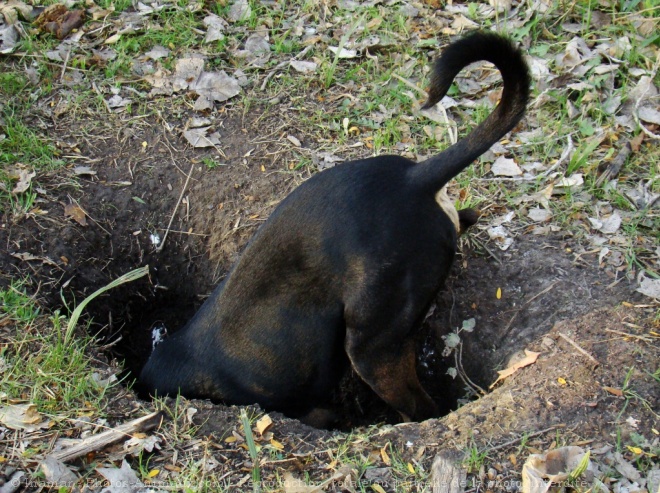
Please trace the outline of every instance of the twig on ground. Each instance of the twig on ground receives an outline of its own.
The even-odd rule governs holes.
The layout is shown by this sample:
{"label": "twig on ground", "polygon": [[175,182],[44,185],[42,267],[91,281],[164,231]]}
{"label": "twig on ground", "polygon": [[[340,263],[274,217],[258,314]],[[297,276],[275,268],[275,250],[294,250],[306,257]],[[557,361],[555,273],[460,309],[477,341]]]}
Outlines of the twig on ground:
{"label": "twig on ground", "polygon": [[561,337],[571,345],[582,354],[591,360],[594,364],[599,365],[599,362],[591,355],[585,350],[581,348],[578,344],[569,337],[566,335],[560,332],[558,332],[559,336]]}
{"label": "twig on ground", "polygon": [[622,336],[627,337],[633,338],[641,340],[645,342],[653,342],[653,339],[645,336],[637,335],[613,329],[606,329],[608,328],[604,329],[608,332],[614,333]]}
{"label": "twig on ground", "polygon": [[538,297],[546,293],[556,286],[556,285],[561,281],[557,280],[546,288],[541,291],[526,301],[525,300],[525,304],[528,304]]}
{"label": "twig on ground", "polygon": [[462,349],[463,345],[462,342],[459,345],[459,351],[454,351],[455,361],[456,368],[459,376],[465,385],[471,388],[474,392],[482,395],[483,396],[488,393],[481,387],[470,379],[465,371],[464,371],[462,363]]}
{"label": "twig on ground", "polygon": [[600,187],[603,183],[608,182],[616,178],[618,175],[625,162],[632,152],[632,147],[629,141],[627,141],[616,156],[608,163],[603,166],[599,166],[600,175],[596,181],[596,185]]}
{"label": "twig on ground", "polygon": [[554,430],[558,428],[564,427],[564,425],[555,425],[544,429],[530,434],[526,434],[517,438],[496,446],[486,449],[490,452],[503,449],[515,444],[519,442],[524,438],[531,438]]}
{"label": "twig on ground", "polygon": [[555,164],[553,164],[550,168],[540,175],[541,176],[546,177],[555,170],[568,158],[569,158],[574,149],[573,142],[570,133],[567,137],[567,145],[564,151],[560,157]]}
{"label": "twig on ground", "polygon": [[480,241],[476,238],[474,238],[475,243],[476,243],[489,253],[492,258],[501,266],[503,266],[503,264],[499,257],[486,246],[486,244]]}
{"label": "twig on ground", "polygon": [[[266,76],[260,87],[261,91],[265,90],[266,86],[270,80],[276,73],[276,72],[280,70],[289,64],[290,64],[290,60],[281,62],[273,68]],[[312,45],[310,45],[305,48],[299,53],[292,59],[298,59],[303,58],[312,47]]]}
{"label": "twig on ground", "polygon": [[113,113],[112,110],[103,95],[97,87],[95,82],[92,82],[92,87],[93,89],[101,99],[103,102],[108,112],[111,114]]}
{"label": "twig on ground", "polygon": [[87,217],[96,225],[105,232],[108,236],[112,236],[110,232],[98,223],[86,210],[81,207],[78,201],[77,201],[69,195],[68,196],[69,200],[79,208],[85,215]]}
{"label": "twig on ground", "polygon": [[[197,233],[189,231],[171,230],[169,230],[170,233],[177,234],[181,234],[195,236],[201,236],[206,237],[210,236],[209,234]],[[165,229],[161,228],[156,228],[161,231],[165,231]]]}
{"label": "twig on ground", "polygon": [[403,77],[394,72],[390,75],[398,80],[402,82],[409,87],[424,97],[428,96],[427,95],[427,92],[415,84]]}
{"label": "twig on ground", "polygon": [[53,452],[49,455],[61,461],[68,461],[102,449],[105,447],[122,439],[131,438],[134,433],[147,431],[157,426],[161,421],[162,415],[162,411],[157,411],[150,414],[121,425],[115,428],[99,434],[90,436],[82,440],[77,444],[71,447],[61,450]]}
{"label": "twig on ground", "polygon": [[67,66],[69,60],[72,47],[70,46],[66,53],[65,59],[63,63],[62,70],[60,76],[59,82],[62,83],[63,81]]}
{"label": "twig on ground", "polygon": [[166,240],[175,216],[186,190],[191,176],[194,169],[194,163],[193,163],[188,174],[185,182],[173,211],[161,242],[155,249],[156,253],[160,253],[164,247]]}

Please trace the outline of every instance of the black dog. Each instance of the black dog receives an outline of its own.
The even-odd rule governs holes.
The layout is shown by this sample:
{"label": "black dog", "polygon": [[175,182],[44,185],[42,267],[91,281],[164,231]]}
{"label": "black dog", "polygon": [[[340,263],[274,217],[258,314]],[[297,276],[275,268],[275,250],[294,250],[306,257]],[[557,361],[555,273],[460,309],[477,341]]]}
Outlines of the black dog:
{"label": "black dog", "polygon": [[398,156],[381,156],[342,164],[315,175],[287,196],[259,229],[224,282],[219,285],[188,324],[155,348],[140,377],[142,388],[159,395],[180,393],[189,398],[206,398],[232,404],[259,404],[263,407],[310,420],[322,410],[349,364],[366,383],[405,419],[422,420],[436,415],[436,406],[417,380],[412,331],[419,326],[449,271],[455,254],[458,232],[477,221],[472,211],[456,211],[443,189],[448,182],[513,128],[522,119],[528,99],[530,80],[522,54],[506,39],[493,33],[478,32],[448,46],[434,65],[427,107],[433,106],[445,95],[457,73],[473,61],[488,60],[500,70],[504,87],[500,104],[472,133],[436,156],[418,164]]}

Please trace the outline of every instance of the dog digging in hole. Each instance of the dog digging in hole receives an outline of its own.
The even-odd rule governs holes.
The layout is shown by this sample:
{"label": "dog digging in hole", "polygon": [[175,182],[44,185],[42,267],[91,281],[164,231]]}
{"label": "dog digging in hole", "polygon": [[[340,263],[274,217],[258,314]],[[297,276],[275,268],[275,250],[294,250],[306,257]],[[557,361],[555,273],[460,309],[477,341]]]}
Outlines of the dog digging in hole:
{"label": "dog digging in hole", "polygon": [[259,404],[263,409],[279,411],[315,426],[327,426],[330,415],[330,397],[349,367],[406,421],[437,417],[437,406],[418,381],[413,333],[419,327],[449,272],[456,252],[458,235],[477,220],[478,213],[470,209],[456,211],[446,192],[446,184],[517,125],[524,114],[529,95],[530,77],[522,53],[506,38],[491,32],[475,32],[448,46],[434,64],[426,109],[433,106],[444,97],[457,74],[470,63],[485,60],[495,65],[504,80],[501,100],[491,114],[468,135],[434,157],[418,163],[399,156],[379,156],[341,164],[313,175],[284,199],[255,234],[224,281],[219,284],[188,324],[156,347],[142,371],[137,388],[152,395],[177,395],[239,405]]}

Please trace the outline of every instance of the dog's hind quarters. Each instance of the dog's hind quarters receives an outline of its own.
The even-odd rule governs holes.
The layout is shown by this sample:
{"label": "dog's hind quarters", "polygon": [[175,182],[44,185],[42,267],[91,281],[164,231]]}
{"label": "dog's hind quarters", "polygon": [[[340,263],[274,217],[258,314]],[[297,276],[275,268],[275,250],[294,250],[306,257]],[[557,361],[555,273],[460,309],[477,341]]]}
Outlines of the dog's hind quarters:
{"label": "dog's hind quarters", "polygon": [[529,93],[529,74],[521,53],[507,39],[493,33],[475,33],[449,46],[434,66],[428,105],[443,96],[458,71],[478,59],[493,62],[503,74],[504,88],[500,104],[474,131],[441,153],[419,164],[398,156],[381,156],[345,163],[315,174],[286,197],[258,230],[223,283],[217,287],[186,326],[156,347],[140,376],[142,389],[151,394],[175,394],[239,405],[259,403],[265,410],[276,410],[318,425],[332,420],[330,396],[350,366],[388,404],[405,419],[420,420],[436,416],[438,408],[420,384],[416,372],[412,332],[419,327],[448,274],[456,252],[458,235],[476,222],[479,213],[471,209],[456,211],[444,188],[449,181],[506,134],[522,117]]}

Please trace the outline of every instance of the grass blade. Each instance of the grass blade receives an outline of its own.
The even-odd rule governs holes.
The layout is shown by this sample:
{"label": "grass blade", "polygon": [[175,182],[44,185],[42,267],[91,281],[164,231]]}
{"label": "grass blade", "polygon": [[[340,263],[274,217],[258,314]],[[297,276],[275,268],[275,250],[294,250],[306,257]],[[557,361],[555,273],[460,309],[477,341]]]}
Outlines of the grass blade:
{"label": "grass blade", "polygon": [[82,301],[75,309],[72,313],[68,323],[65,335],[64,343],[65,347],[69,344],[74,330],[79,318],[87,304],[97,297],[105,292],[122,284],[136,280],[147,274],[149,270],[149,266],[147,265],[124,274],[107,285],[97,290]]}

